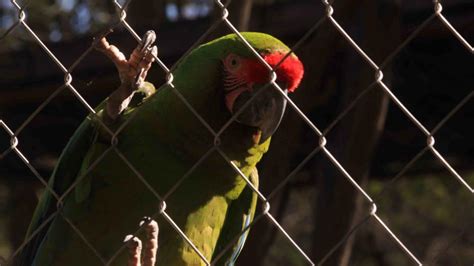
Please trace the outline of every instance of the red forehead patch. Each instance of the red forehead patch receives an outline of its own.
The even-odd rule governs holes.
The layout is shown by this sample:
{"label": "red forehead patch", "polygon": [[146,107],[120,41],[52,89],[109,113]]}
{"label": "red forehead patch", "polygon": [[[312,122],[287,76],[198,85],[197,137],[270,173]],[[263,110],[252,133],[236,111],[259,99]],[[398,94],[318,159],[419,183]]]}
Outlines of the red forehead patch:
{"label": "red forehead patch", "polygon": [[[289,92],[293,92],[299,85],[304,73],[304,69],[302,64],[300,60],[295,56],[291,55],[285,58],[283,62],[279,62],[284,58],[286,54],[279,52],[263,55],[264,60],[273,68],[278,67],[276,68],[277,80],[278,82],[286,84],[287,88]],[[246,76],[248,82],[261,83],[269,81],[268,75],[268,71],[264,65],[256,59],[248,59],[243,63],[247,66],[244,69],[248,71]]]}

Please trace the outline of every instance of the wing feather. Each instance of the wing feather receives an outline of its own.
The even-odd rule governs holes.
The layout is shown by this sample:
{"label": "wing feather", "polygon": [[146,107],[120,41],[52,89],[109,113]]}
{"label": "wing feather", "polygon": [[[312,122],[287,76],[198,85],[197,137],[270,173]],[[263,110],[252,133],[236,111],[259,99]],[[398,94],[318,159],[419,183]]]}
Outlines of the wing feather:
{"label": "wing feather", "polygon": [[[82,171],[87,168],[90,162],[88,160],[88,154],[93,153],[94,144],[98,139],[98,135],[102,133],[101,125],[90,114],[81,124],[71,138],[62,153],[47,185],[54,190],[56,194],[61,195],[73,184]],[[48,190],[45,190],[40,199],[34,213],[26,235],[26,239],[31,238],[18,257],[16,265],[27,266],[31,266],[37,250],[49,228],[49,225],[44,226],[40,231],[36,232],[48,219],[57,209],[57,204],[56,200]],[[155,87],[150,82],[145,82],[135,94],[132,102],[126,112],[131,113],[150,96],[155,93]],[[75,190],[76,196],[83,200],[88,195],[86,186]],[[105,106],[105,100],[95,109],[99,115]],[[50,223],[54,219],[49,219]]]}
{"label": "wing feather", "polygon": [[[236,236],[241,235],[233,247],[229,249],[223,257],[219,260],[217,265],[233,266],[235,263],[242,250],[248,235],[250,229],[243,233],[241,232],[253,221],[258,197],[248,185],[244,189],[239,197],[231,203],[228,209],[225,222],[223,227],[214,252],[215,256],[221,252],[228,244],[229,242],[234,240]],[[249,178],[253,185],[258,188],[258,172],[255,167],[249,176]]]}

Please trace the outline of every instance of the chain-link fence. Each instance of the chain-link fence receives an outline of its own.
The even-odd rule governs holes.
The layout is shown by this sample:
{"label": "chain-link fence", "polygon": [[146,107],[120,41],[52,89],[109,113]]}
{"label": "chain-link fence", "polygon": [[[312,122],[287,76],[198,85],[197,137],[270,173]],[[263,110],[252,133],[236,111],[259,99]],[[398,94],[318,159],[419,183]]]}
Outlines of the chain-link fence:
{"label": "chain-link fence", "polygon": [[[343,38],[374,72],[373,82],[359,93],[325,130],[321,130],[282,89],[276,82],[276,72],[246,40],[228,19],[227,3],[215,0],[215,7],[221,15],[181,58],[185,58],[192,50],[200,44],[219,26],[225,25],[227,29],[236,34],[245,45],[272,74],[272,78],[266,86],[276,90],[288,101],[288,106],[309,126],[319,139],[319,145],[313,150],[269,193],[265,195],[255,187],[249,179],[229,158],[219,145],[221,135],[235,120],[248,103],[217,131],[210,126],[176,88],[173,82],[173,71],[181,60],[169,67],[162,62],[159,56],[155,58],[157,65],[166,72],[166,83],[170,88],[183,102],[214,138],[214,146],[203,155],[165,195],[161,195],[149,184],[139,168],[135,167],[123,153],[118,149],[117,144],[120,138],[120,133],[133,118],[133,116],[115,131],[102,124],[112,139],[110,147],[62,194],[58,194],[24,154],[20,148],[21,138],[17,137],[42,110],[53,99],[64,90],[69,90],[92,116],[96,116],[96,111],[74,86],[74,77],[72,73],[79,63],[95,48],[93,44],[69,66],[65,66],[45,44],[42,40],[28,24],[27,9],[16,1],[11,0],[18,14],[16,22],[3,34],[2,39],[18,28],[23,28],[55,63],[64,74],[64,83],[58,88],[17,128],[11,128],[4,120],[0,120],[0,125],[10,137],[9,149],[1,152],[0,160],[10,153],[16,154],[56,200],[57,210],[47,218],[42,223],[7,260],[7,264],[13,261],[23,249],[47,224],[58,216],[65,220],[84,243],[100,260],[105,265],[109,265],[126,248],[125,244],[110,257],[104,257],[78,228],[62,212],[63,201],[83,178],[109,153],[116,153],[135,175],[160,202],[160,208],[152,217],[162,216],[201,258],[206,265],[214,265],[239,239],[245,232],[261,219],[267,219],[282,233],[309,265],[322,264],[363,225],[371,219],[380,224],[393,240],[415,264],[421,265],[422,261],[417,254],[410,249],[410,243],[404,243],[377,213],[377,203],[327,147],[326,134],[349,113],[353,110],[354,106],[371,90],[382,90],[411,122],[426,138],[426,143],[421,151],[398,171],[387,186],[394,182],[425,154],[430,153],[445,167],[464,189],[474,194],[474,189],[436,148],[434,135],[462,108],[474,97],[474,90],[469,93],[430,130],[417,117],[398,97],[384,80],[384,68],[391,63],[395,56],[430,23],[438,19],[459,41],[472,54],[474,50],[470,43],[455,29],[444,15],[441,1],[433,1],[433,13],[381,62],[375,62],[368,52],[364,51],[333,16],[338,10],[333,7],[331,2],[322,1],[326,14],[292,47],[290,52],[280,61],[276,68],[293,52],[297,53],[300,45],[321,27],[332,27],[338,32],[338,38]],[[372,206],[367,217],[351,228],[345,236],[319,261],[313,261],[304,249],[288,234],[280,223],[270,212],[270,201],[316,154],[322,154],[347,180],[363,197]],[[259,201],[264,207],[263,211],[255,216],[254,221],[247,225],[240,235],[236,235],[219,254],[215,255],[213,261],[209,261],[174,221],[167,211],[168,208],[179,208],[179,206],[166,206],[166,200],[193,171],[211,154],[218,154],[224,159],[258,196]],[[118,23],[110,27],[123,26],[137,42],[141,41],[140,37],[127,21],[127,7],[130,1],[125,2],[122,6],[119,2],[113,1],[117,9]]]}

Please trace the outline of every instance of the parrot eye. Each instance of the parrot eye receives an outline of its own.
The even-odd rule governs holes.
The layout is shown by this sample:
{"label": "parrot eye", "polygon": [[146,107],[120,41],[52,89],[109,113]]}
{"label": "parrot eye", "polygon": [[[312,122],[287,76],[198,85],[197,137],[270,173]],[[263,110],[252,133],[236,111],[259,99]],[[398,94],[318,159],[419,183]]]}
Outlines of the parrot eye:
{"label": "parrot eye", "polygon": [[224,65],[225,64],[227,70],[232,72],[238,70],[241,64],[241,58],[234,54],[229,54],[224,61]]}

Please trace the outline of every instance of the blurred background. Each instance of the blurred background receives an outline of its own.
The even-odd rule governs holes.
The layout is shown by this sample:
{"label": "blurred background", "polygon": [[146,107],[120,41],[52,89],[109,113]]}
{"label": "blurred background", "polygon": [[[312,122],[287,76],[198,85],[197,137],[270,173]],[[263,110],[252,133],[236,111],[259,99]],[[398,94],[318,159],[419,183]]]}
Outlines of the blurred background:
{"label": "blurred background", "polygon": [[[291,97],[299,107],[326,136],[328,148],[339,162],[377,203],[377,212],[399,239],[426,265],[472,265],[474,261],[474,196],[427,148],[426,137],[388,97],[379,86],[374,85],[375,71],[324,17],[326,7],[318,0],[242,0],[231,2],[229,20],[241,31],[257,31],[270,33],[290,46],[300,42],[295,51],[305,66],[305,75],[301,86]],[[429,131],[435,129],[436,148],[472,188],[474,181],[474,57],[434,14],[433,1],[385,0],[335,0],[333,16],[362,49],[383,69],[385,82],[400,100]],[[272,198],[270,211],[314,262],[324,261],[323,265],[410,265],[414,264],[385,229],[370,216],[370,205],[324,154],[312,152],[319,146],[319,136],[289,107],[283,122],[273,139],[270,150],[259,166],[261,191],[267,196],[292,172],[291,180]],[[63,87],[64,73],[22,26],[13,27],[18,20],[18,12],[9,0],[0,0],[0,117],[16,134],[19,140],[18,147],[42,177],[49,177],[63,148],[88,111],[68,89]],[[27,23],[66,68],[71,68],[74,86],[91,106],[95,106],[119,85],[119,79],[113,64],[97,51],[90,50],[93,37],[114,26],[108,38],[127,54],[137,45],[136,41],[118,22],[119,16],[114,1],[66,0],[16,1],[25,10]],[[177,61],[221,15],[213,0],[132,0],[127,9],[127,20],[139,35],[150,29],[156,32],[160,57],[168,67]],[[14,152],[8,152],[10,139],[6,131],[0,128],[0,254],[6,260],[19,248],[43,185]],[[237,265],[309,265],[279,230],[267,219],[262,219],[253,228]],[[444,15],[472,46],[474,42],[474,2],[470,0],[448,0],[442,2]],[[165,73],[155,64],[147,78],[156,85],[164,82]],[[231,32],[220,23],[205,39],[209,40]],[[438,127],[439,123],[463,100],[463,106]],[[414,37],[402,45],[409,36]]]}

